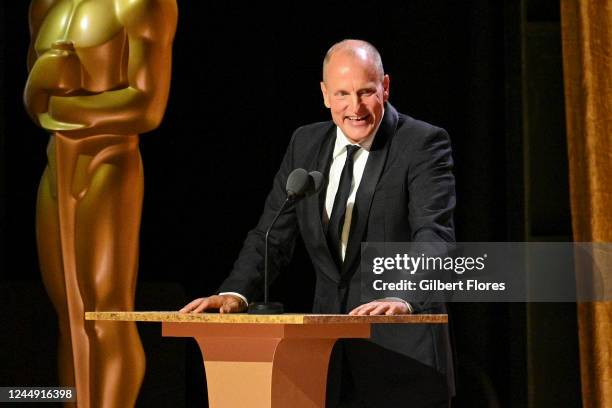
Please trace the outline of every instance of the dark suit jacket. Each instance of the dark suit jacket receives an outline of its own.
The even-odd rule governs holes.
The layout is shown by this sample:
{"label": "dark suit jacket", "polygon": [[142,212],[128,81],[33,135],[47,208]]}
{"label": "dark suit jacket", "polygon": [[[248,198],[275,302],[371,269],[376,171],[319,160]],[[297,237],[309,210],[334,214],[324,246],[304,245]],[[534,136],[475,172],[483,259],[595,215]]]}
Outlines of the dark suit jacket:
{"label": "dark suit jacket", "polygon": [[[359,263],[361,242],[403,242],[418,241],[427,242],[454,241],[453,212],[455,205],[455,197],[450,140],[444,130],[399,113],[387,102],[384,116],[374,140],[356,197],[345,261],[340,271],[335,264],[327,245],[321,218],[325,189],[291,206],[278,220],[270,234],[270,270],[272,278],[288,263],[292,255],[296,234],[300,232],[315,269],[316,279],[313,313],[345,313],[361,304]],[[256,228],[249,232],[241,252],[230,275],[221,286],[220,292],[234,291],[242,294],[251,301],[260,299],[263,286],[264,233],[286,197],[285,186],[289,173],[296,168],[319,171],[328,175],[337,127],[330,121],[303,126],[295,131],[266,201],[264,211]],[[423,363],[447,375],[450,392],[454,390],[448,332],[446,325],[390,325],[375,325],[372,331],[373,342]],[[417,313],[445,313],[444,304],[416,302],[411,304]]]}

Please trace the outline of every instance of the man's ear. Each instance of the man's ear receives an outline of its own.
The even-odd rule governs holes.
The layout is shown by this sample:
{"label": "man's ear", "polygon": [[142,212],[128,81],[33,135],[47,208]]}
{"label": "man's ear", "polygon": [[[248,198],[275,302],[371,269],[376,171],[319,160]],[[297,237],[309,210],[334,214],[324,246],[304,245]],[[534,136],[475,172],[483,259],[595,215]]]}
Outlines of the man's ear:
{"label": "man's ear", "polygon": [[383,98],[384,102],[387,102],[389,98],[390,94],[390,79],[389,75],[384,75],[383,82]]}
{"label": "man's ear", "polygon": [[329,97],[325,83],[322,80],[320,83],[321,91],[323,96],[324,104],[326,108],[330,108],[331,106],[330,107]]}

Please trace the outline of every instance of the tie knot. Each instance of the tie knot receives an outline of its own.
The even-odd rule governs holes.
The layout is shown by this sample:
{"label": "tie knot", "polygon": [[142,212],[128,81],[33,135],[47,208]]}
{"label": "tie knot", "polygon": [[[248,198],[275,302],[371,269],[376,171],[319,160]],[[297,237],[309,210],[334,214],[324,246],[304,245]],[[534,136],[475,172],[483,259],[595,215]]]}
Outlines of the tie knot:
{"label": "tie knot", "polygon": [[360,148],[360,146],[358,145],[346,145],[347,155],[347,160],[352,160],[352,159],[354,155]]}

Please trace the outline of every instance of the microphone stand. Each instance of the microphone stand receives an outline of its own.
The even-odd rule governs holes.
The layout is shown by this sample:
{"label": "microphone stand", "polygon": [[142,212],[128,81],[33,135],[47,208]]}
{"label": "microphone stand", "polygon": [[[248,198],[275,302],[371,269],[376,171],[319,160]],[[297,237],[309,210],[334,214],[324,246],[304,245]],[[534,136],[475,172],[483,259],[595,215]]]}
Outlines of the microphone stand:
{"label": "microphone stand", "polygon": [[268,281],[268,271],[269,267],[268,256],[268,249],[269,233],[277,220],[288,204],[292,202],[294,196],[290,195],[289,194],[266,231],[265,236],[264,268],[264,302],[255,302],[248,306],[248,314],[282,314],[284,310],[283,304],[278,302],[269,302],[268,299],[269,286]]}
{"label": "microphone stand", "polygon": [[314,171],[307,173],[303,168],[298,168],[290,173],[287,182],[287,196],[281,207],[277,212],[271,223],[265,233],[264,266],[264,302],[256,302],[249,305],[248,314],[282,314],[284,310],[282,303],[268,301],[269,285],[268,281],[269,271],[268,247],[270,231],[279,217],[289,204],[319,191],[322,185],[323,176],[320,172]]}

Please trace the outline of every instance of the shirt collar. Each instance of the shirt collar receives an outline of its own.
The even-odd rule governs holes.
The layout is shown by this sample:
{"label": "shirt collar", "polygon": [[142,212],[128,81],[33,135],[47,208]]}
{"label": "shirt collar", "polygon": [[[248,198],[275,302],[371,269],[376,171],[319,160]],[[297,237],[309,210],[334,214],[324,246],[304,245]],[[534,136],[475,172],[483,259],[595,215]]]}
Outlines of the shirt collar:
{"label": "shirt collar", "polygon": [[[355,143],[348,139],[341,129],[340,127],[336,126],[336,138],[332,157],[335,159],[336,157],[345,152],[345,145],[355,145]],[[358,145],[365,150],[369,151],[372,145],[375,136],[380,126],[380,124],[371,135],[362,142],[357,144]]]}

